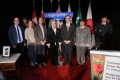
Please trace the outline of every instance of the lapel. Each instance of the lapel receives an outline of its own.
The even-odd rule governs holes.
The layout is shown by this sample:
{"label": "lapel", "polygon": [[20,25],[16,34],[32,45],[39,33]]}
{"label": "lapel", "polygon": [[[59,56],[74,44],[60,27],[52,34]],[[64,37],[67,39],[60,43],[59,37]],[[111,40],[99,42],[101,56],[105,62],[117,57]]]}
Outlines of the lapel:
{"label": "lapel", "polygon": [[58,33],[58,29],[56,27],[56,35],[53,29],[51,27],[52,34],[54,34],[56,36]]}
{"label": "lapel", "polygon": [[41,34],[42,32],[41,27],[42,26],[38,25],[38,29]]}
{"label": "lapel", "polygon": [[72,28],[72,23],[70,23],[69,32]]}
{"label": "lapel", "polygon": [[[72,23],[70,23],[69,31],[69,33],[72,27]],[[65,29],[67,33],[67,27],[65,23]]]}
{"label": "lapel", "polygon": [[15,25],[13,27],[13,32],[15,32],[15,34],[14,34],[17,38],[17,33]]}
{"label": "lapel", "polygon": [[20,25],[19,28],[20,28],[22,35],[23,33],[23,31]]}
{"label": "lapel", "polygon": [[46,32],[45,31],[45,26],[43,26],[44,34],[44,36]]}

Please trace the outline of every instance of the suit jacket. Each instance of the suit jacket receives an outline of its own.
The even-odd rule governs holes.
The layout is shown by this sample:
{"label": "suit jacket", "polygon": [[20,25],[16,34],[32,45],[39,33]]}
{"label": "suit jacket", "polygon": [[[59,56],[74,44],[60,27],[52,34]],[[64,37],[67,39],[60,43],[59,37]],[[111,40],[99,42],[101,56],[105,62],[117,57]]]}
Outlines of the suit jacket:
{"label": "suit jacket", "polygon": [[41,41],[45,40],[46,41],[47,34],[47,30],[46,27],[43,26],[44,34],[44,40],[43,38],[42,29],[41,31],[40,25],[36,25],[34,29],[35,38],[36,40],[36,44],[41,44]]}
{"label": "suit jacket", "polygon": [[90,45],[91,43],[91,35],[90,28],[86,26],[84,29],[80,29],[80,27],[77,27],[76,30],[76,35],[75,40],[74,40],[77,46],[80,46],[85,47],[87,43],[88,44]]}
{"label": "suit jacket", "polygon": [[[17,45],[18,41],[17,33],[16,30],[15,25],[9,27],[8,35],[10,43],[11,46],[16,45]],[[24,29],[21,25],[20,28],[22,33],[23,41],[25,44],[26,42],[24,35]]]}
{"label": "suit jacket", "polygon": [[65,40],[70,40],[73,44],[74,40],[76,29],[74,24],[70,23],[69,33],[67,30],[66,25],[67,24],[63,24],[62,28],[61,29],[62,42],[64,43]]}
{"label": "suit jacket", "polygon": [[109,41],[110,41],[111,36],[113,29],[112,30],[112,25],[109,23],[108,23],[104,25],[102,23],[98,23],[95,27],[95,34],[96,42],[107,43]]}
{"label": "suit jacket", "polygon": [[56,30],[56,34],[55,34],[53,29],[51,28],[49,28],[47,34],[47,44],[50,44],[51,47],[55,45],[55,41],[56,43],[56,45],[59,46],[59,42],[62,42],[61,38],[61,34],[60,29],[57,28]]}

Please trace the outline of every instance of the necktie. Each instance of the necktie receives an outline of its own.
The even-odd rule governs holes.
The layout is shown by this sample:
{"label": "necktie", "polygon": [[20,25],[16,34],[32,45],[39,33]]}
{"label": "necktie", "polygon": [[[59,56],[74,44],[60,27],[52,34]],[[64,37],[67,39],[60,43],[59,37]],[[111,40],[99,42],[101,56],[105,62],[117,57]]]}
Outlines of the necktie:
{"label": "necktie", "polygon": [[17,25],[17,30],[19,42],[20,40],[21,42],[20,33]]}

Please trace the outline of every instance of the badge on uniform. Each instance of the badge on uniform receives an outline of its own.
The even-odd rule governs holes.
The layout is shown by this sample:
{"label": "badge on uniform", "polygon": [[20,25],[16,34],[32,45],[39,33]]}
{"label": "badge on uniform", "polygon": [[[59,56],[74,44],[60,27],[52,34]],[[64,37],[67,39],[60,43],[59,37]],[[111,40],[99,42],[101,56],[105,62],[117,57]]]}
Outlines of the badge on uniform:
{"label": "badge on uniform", "polygon": [[101,32],[101,30],[98,31]]}

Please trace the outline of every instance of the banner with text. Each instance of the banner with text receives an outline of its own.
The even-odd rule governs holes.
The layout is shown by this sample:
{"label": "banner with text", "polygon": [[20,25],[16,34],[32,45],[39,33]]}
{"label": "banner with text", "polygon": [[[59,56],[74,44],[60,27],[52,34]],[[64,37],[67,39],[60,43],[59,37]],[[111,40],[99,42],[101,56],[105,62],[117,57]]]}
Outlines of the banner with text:
{"label": "banner with text", "polygon": [[73,17],[73,12],[62,12],[58,13],[54,12],[50,12],[48,13],[44,13],[44,17],[47,18],[52,18],[56,20],[64,20],[64,18],[66,15],[70,15],[72,19]]}
{"label": "banner with text", "polygon": [[107,51],[109,52],[104,51],[106,52],[102,51],[90,51],[91,66],[91,76],[92,80],[120,80],[120,52],[116,51],[109,51],[111,52]]}

